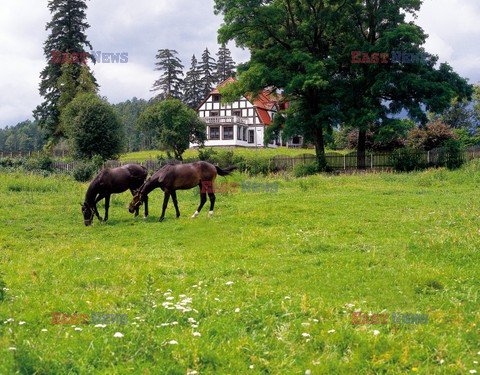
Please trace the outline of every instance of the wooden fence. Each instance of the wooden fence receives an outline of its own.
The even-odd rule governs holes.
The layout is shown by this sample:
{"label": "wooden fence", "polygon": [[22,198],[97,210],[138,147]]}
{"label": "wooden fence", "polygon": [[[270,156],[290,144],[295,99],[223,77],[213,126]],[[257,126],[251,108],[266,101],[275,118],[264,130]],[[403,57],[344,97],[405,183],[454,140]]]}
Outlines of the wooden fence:
{"label": "wooden fence", "polygon": [[[275,171],[290,170],[299,164],[304,164],[313,163],[316,159],[315,154],[303,154],[292,157],[285,155],[278,155],[270,159],[263,159],[261,158],[245,160],[246,165],[262,162],[267,163],[270,169]],[[327,166],[333,171],[350,171],[358,169],[356,152],[347,153],[331,152],[327,152],[326,157]],[[393,169],[392,153],[367,153],[365,156],[365,169],[370,170],[389,170]],[[112,168],[132,163],[144,165],[151,172],[156,171],[166,164],[174,162],[179,163],[179,161],[171,160],[166,161],[152,160],[153,159],[142,162],[132,161],[107,161],[103,167]],[[427,152],[419,152],[416,155],[424,164],[434,166],[444,162],[449,156],[440,150],[435,150]],[[53,168],[62,172],[70,172],[83,163],[78,161],[69,162],[58,160],[53,161]],[[480,158],[480,146],[469,149],[463,153],[462,158],[466,161]],[[185,163],[196,161],[199,159],[189,159],[184,161]],[[11,153],[0,154],[9,158]],[[36,156],[35,153],[29,156]]]}

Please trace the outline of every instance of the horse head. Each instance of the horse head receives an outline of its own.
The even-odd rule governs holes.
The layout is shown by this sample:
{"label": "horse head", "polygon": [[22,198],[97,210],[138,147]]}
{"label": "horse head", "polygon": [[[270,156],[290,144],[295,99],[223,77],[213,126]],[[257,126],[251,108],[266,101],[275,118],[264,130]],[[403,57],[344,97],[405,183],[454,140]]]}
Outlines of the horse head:
{"label": "horse head", "polygon": [[84,218],[84,222],[85,226],[89,226],[92,224],[94,217],[94,211],[86,202],[82,204],[80,204],[82,208],[82,213]]}
{"label": "horse head", "polygon": [[134,213],[135,213],[138,208],[143,204],[144,200],[144,195],[139,191],[141,190],[135,190],[134,193],[132,200],[129,205],[129,212],[133,214]]}

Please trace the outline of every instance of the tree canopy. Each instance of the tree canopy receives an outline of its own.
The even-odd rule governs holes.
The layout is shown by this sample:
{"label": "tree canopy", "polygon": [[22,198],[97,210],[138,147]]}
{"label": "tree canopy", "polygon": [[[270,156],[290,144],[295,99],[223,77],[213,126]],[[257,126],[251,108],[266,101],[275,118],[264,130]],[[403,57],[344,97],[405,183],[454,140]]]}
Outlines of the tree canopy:
{"label": "tree canopy", "polygon": [[156,56],[157,61],[155,70],[163,73],[159,79],[154,83],[152,91],[159,91],[156,98],[162,100],[171,97],[180,99],[182,96],[183,78],[182,80],[184,67],[181,62],[181,60],[177,57],[178,51],[167,49],[161,49]]}
{"label": "tree canopy", "polygon": [[176,159],[182,160],[182,155],[189,147],[190,142],[202,145],[206,139],[206,125],[203,121],[199,119],[195,111],[185,106],[180,100],[174,99],[167,99],[148,108],[140,115],[137,123],[139,128],[145,131],[152,131],[159,147],[164,150],[171,152]]}
{"label": "tree canopy", "polygon": [[111,105],[107,102],[99,98],[96,94],[90,93],[84,93],[76,96],[67,106],[62,113],[62,123],[65,124],[65,131],[68,137],[70,143],[73,156],[82,159],[90,159],[98,154],[103,160],[116,159],[124,149],[124,132],[121,121]]}
{"label": "tree canopy", "polygon": [[[63,130],[59,125],[60,114],[59,101],[62,93],[58,82],[62,75],[67,73],[65,68],[62,72],[62,63],[52,62],[52,52],[57,51],[70,55],[74,53],[86,53],[85,48],[93,49],[85,34],[86,30],[90,27],[86,20],[86,0],[49,0],[48,7],[52,16],[51,21],[47,23],[46,28],[50,33],[44,45],[44,54],[48,64],[41,73],[40,94],[45,100],[34,111],[34,116],[38,123],[46,131],[46,136],[52,140],[57,141],[64,135]],[[71,65],[68,70],[72,84],[77,85],[77,81],[81,74],[81,61],[67,63]],[[61,107],[66,105],[68,101],[74,98],[63,95]],[[88,71],[90,81],[97,86],[94,76]]]}

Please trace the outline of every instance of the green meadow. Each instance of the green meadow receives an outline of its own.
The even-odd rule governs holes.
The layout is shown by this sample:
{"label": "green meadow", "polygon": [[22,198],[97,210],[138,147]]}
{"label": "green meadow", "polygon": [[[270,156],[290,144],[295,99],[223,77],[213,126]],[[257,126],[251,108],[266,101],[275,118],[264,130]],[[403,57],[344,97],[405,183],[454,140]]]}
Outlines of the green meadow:
{"label": "green meadow", "polygon": [[[441,169],[409,174],[321,175],[294,180],[289,174],[253,178],[239,173],[217,182],[278,183],[278,193],[218,194],[214,217],[207,219],[209,202],[196,220],[190,218],[200,203],[197,189],[178,193],[181,216],[177,221],[171,201],[163,224],[158,222],[163,196],[159,189],[150,195],[150,217],[146,220],[128,214],[129,192],[112,197],[109,223],[84,227],[80,207],[88,184],[79,184],[69,177],[0,172],[0,373],[41,374],[370,374],[382,373],[461,374],[480,370],[479,254],[480,240],[480,163],[472,163],[457,171]],[[428,314],[428,324],[378,324],[352,324],[352,312],[371,314]],[[53,311],[70,315],[97,313],[127,315],[128,324],[52,324]]]}

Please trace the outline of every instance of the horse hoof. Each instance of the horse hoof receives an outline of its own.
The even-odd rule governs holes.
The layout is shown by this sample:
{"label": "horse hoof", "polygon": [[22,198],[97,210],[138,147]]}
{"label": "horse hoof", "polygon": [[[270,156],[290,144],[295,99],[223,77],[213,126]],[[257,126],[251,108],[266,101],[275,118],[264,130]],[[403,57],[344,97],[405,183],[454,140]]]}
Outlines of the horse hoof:
{"label": "horse hoof", "polygon": [[159,220],[159,222],[163,222],[164,221],[164,217],[161,217]]}
{"label": "horse hoof", "polygon": [[208,216],[208,218],[212,217],[214,212],[213,211],[209,211]]}
{"label": "horse hoof", "polygon": [[197,210],[192,216],[191,218],[194,219],[199,215],[199,213]]}
{"label": "horse hoof", "polygon": [[143,218],[145,221],[148,217],[149,216],[144,216]]}

